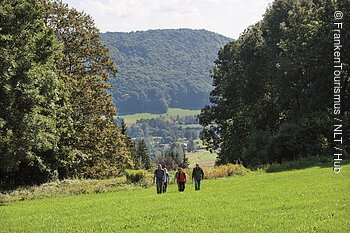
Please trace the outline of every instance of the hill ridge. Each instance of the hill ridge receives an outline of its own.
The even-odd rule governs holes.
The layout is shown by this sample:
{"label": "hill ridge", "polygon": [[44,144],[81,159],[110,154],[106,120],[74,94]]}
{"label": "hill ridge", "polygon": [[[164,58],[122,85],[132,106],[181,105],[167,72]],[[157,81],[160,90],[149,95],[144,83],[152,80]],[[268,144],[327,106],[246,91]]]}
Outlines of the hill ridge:
{"label": "hill ridge", "polygon": [[151,29],[146,31],[124,32],[111,32],[101,33],[101,41],[109,47],[111,56],[116,63],[119,72],[117,76],[110,81],[115,88],[112,92],[113,99],[119,110],[119,114],[129,114],[146,112],[153,113],[165,113],[168,107],[192,109],[201,109],[204,105],[209,103],[209,93],[212,87],[210,73],[209,71],[212,67],[217,56],[218,51],[221,47],[232,39],[204,29]]}

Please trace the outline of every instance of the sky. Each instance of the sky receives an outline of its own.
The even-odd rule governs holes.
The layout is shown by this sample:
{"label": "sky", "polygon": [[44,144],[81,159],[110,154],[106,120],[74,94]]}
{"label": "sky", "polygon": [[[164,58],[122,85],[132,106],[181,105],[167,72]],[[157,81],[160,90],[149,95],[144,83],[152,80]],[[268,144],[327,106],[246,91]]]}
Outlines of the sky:
{"label": "sky", "polygon": [[262,19],[266,9],[273,0],[63,0],[63,2],[68,3],[69,6],[85,12],[93,17],[97,26],[101,32],[127,32],[154,29],[176,29],[180,28],[203,29],[218,33],[231,38],[236,39],[246,28]]}

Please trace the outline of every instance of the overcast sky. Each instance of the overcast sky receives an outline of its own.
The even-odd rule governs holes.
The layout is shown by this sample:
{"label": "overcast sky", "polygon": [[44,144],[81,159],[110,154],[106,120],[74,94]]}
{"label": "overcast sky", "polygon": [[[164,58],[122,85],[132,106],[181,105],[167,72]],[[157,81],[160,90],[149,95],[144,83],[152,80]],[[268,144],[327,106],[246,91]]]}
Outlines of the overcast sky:
{"label": "overcast sky", "polygon": [[236,39],[243,30],[261,19],[267,7],[274,0],[62,0],[70,6],[87,13],[93,17],[98,28],[103,32],[109,31],[114,32],[126,32],[153,29],[175,29],[179,28],[206,29]]}

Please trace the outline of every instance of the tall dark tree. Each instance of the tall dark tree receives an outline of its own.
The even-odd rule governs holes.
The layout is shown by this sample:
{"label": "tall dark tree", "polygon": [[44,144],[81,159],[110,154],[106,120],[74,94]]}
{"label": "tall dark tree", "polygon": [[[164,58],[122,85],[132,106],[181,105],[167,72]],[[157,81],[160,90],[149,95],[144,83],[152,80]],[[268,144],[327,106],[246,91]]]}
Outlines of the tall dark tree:
{"label": "tall dark tree", "polygon": [[127,135],[127,130],[128,128],[123,118],[122,119],[120,124],[120,128],[121,132],[123,135]]}
{"label": "tall dark tree", "polygon": [[61,158],[70,151],[68,147],[64,147],[60,141],[64,134],[72,133],[70,126],[71,120],[70,116],[71,112],[70,106],[67,102],[66,90],[64,84],[55,73],[55,58],[59,57],[58,46],[51,29],[44,26],[44,2],[32,0],[26,1],[20,1],[3,0],[0,7],[0,128],[0,184],[12,186],[35,184],[41,183],[53,178],[57,178],[59,167],[63,166]]}
{"label": "tall dark tree", "polygon": [[183,158],[180,164],[181,167],[184,168],[188,168],[189,167],[189,163],[188,158],[186,155],[185,148],[183,148]]}
{"label": "tall dark tree", "polygon": [[136,156],[139,161],[138,163],[138,167],[140,170],[140,168],[148,170],[151,169],[150,157],[149,156],[147,147],[146,143],[144,139],[141,139],[137,144],[136,155],[138,156]]}

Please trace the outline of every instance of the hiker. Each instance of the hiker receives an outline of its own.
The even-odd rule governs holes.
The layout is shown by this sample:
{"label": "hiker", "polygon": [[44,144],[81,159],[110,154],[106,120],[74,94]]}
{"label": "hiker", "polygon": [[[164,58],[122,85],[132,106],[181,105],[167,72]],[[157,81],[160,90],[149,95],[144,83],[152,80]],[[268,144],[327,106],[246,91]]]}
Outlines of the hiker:
{"label": "hiker", "polygon": [[155,170],[154,174],[153,183],[156,182],[157,194],[161,194],[163,190],[163,186],[165,178],[165,172],[162,168],[162,165],[160,164],[158,164],[158,169]]}
{"label": "hiker", "polygon": [[167,189],[168,184],[170,184],[170,176],[168,172],[166,167],[164,167],[165,177],[165,178],[163,186],[163,193],[165,193]]}
{"label": "hiker", "polygon": [[195,168],[193,168],[192,176],[192,180],[194,180],[195,186],[195,190],[200,190],[200,182],[203,178],[204,180],[204,174],[203,170],[199,165],[197,162]]}
{"label": "hiker", "polygon": [[183,192],[185,189],[186,178],[186,174],[185,173],[181,167],[179,167],[178,170],[175,175],[176,181],[178,185],[178,190],[179,192]]}

